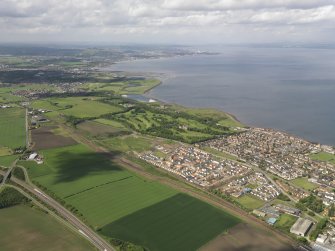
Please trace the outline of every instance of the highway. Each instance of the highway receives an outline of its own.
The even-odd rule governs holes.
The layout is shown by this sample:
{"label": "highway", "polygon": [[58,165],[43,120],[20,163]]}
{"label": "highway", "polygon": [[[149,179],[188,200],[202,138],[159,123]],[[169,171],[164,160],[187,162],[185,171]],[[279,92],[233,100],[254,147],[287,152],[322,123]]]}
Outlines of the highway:
{"label": "highway", "polygon": [[[41,201],[57,212],[57,214],[64,218],[70,224],[77,229],[79,233],[91,242],[94,246],[100,250],[105,251],[115,251],[115,249],[105,240],[90,228],[87,226],[80,220],[68,210],[52,198],[44,193],[36,187],[30,185],[25,182],[18,179],[12,176],[10,179],[13,183],[24,188],[26,190],[33,194]],[[5,176],[6,172],[0,170],[0,174]]]}

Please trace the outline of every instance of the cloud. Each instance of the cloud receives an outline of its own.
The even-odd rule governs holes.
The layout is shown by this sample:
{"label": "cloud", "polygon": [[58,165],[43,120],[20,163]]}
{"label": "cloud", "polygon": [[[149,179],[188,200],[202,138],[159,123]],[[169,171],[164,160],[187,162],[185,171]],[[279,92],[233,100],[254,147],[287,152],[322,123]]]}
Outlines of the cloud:
{"label": "cloud", "polygon": [[[65,40],[77,36],[79,40],[89,40],[98,36],[105,40],[116,39],[114,34],[118,34],[118,38],[131,38],[150,41],[156,40],[158,35],[162,38],[170,40],[177,39],[194,41],[193,37],[204,41],[221,40],[228,37],[237,40],[242,40],[248,34],[260,38],[268,39],[273,33],[273,39],[278,39],[279,34],[284,40],[294,34],[301,39],[311,39],[318,33],[318,38],[322,38],[322,33],[324,29],[324,37],[330,38],[329,31],[335,22],[335,0],[273,0],[269,1],[259,0],[128,0],[70,0],[66,1],[52,0],[0,0],[0,33],[7,35],[1,37],[0,41],[5,39],[29,36],[44,40],[45,35],[52,35],[61,37]],[[199,36],[199,31],[207,36]]]}

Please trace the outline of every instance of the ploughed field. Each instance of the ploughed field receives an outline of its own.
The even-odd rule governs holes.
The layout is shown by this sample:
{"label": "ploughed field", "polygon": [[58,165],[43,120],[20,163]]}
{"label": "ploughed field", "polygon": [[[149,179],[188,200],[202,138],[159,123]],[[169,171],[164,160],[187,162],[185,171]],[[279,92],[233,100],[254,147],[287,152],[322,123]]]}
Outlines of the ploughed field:
{"label": "ploughed field", "polygon": [[76,144],[76,140],[75,142],[71,137],[67,137],[63,135],[57,134],[56,131],[59,128],[55,126],[43,126],[38,128],[31,131],[32,137],[34,143],[33,150],[49,149],[50,148],[61,147]]}
{"label": "ploughed field", "polygon": [[26,135],[25,122],[25,109],[19,108],[10,108],[6,109],[0,109],[0,148],[7,147],[13,149],[25,146]]}
{"label": "ploughed field", "polygon": [[1,224],[0,233],[0,251],[27,250],[42,251],[46,250],[51,251],[85,251],[94,250],[94,248],[90,246],[89,242],[79,236],[78,234],[71,231],[65,226],[47,214],[39,210],[33,209],[27,206],[20,205],[12,207],[0,209],[0,226]]}
{"label": "ploughed field", "polygon": [[157,182],[147,180],[117,166],[104,156],[93,152],[84,145],[73,145],[64,147],[48,149],[40,151],[44,157],[45,163],[39,166],[33,162],[21,162],[27,169],[32,180],[40,185],[51,194],[61,199],[73,210],[77,210],[89,224],[103,235],[109,238],[125,240],[144,246],[150,250],[195,250],[226,230],[240,222],[237,218],[202,201],[180,193]]}

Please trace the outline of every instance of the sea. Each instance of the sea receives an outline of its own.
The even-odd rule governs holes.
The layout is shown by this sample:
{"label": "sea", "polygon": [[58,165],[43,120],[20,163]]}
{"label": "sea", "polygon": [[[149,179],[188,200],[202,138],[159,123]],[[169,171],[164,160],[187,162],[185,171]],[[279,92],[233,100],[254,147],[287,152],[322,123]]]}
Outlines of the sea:
{"label": "sea", "polygon": [[179,104],[184,106],[214,108],[230,113],[243,123],[249,126],[278,129],[311,141],[335,146],[335,49],[317,48],[277,48],[245,47],[221,47],[211,49],[219,53],[212,55],[198,55],[128,61],[118,63],[111,66],[110,70],[156,74],[162,77],[162,84],[150,91],[146,96],[166,102]]}

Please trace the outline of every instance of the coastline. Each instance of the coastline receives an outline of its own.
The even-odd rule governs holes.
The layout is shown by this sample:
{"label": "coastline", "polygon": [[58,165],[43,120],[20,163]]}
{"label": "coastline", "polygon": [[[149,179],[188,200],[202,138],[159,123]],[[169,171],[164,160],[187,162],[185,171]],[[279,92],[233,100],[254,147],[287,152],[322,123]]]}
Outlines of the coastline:
{"label": "coastline", "polygon": [[[157,85],[153,86],[148,89],[142,94],[139,94],[147,98],[156,100],[157,101],[164,104],[174,105],[188,107],[188,108],[203,109],[211,109],[216,111],[221,112],[233,118],[236,122],[241,123],[244,127],[249,128],[259,128],[268,129],[284,133],[291,136],[302,139],[310,143],[315,144],[319,144],[321,145],[335,147],[335,145],[331,144],[327,144],[321,143],[318,141],[306,139],[305,137],[299,136],[286,130],[284,130],[272,127],[253,126],[243,122],[235,115],[231,113],[227,112],[223,109],[221,109],[214,107],[205,107],[189,106],[173,102],[169,102],[158,98],[153,95],[152,92],[155,88],[161,85],[163,85],[165,80],[170,78],[174,75],[172,74],[157,72],[138,72],[122,71],[120,72],[128,73],[137,74],[141,75],[145,77],[151,77],[156,78],[160,81]],[[129,60],[127,61],[121,61],[124,62],[132,62],[136,60]],[[147,60],[148,59],[143,59],[143,61]],[[116,64],[120,63],[121,62],[117,62]],[[197,55],[193,55],[191,56],[195,56]],[[179,56],[177,57],[181,57],[183,56]],[[167,58],[169,57],[165,57],[163,58]],[[189,56],[191,55],[186,55]]]}

